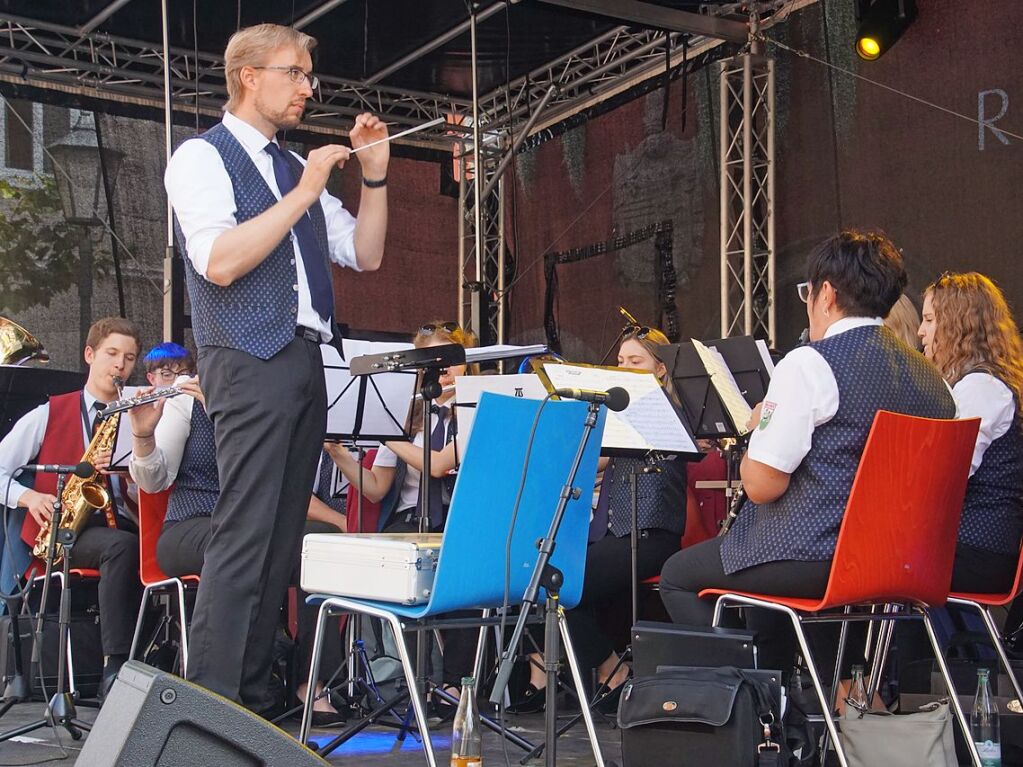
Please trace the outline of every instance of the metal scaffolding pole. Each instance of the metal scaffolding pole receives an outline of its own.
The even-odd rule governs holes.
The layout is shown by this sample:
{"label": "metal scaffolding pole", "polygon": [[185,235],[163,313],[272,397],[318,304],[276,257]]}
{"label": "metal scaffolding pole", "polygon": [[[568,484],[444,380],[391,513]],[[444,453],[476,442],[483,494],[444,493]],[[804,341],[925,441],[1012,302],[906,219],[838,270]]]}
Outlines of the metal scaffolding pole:
{"label": "metal scaffolding pole", "polygon": [[720,214],[721,336],[750,335],[767,340],[772,346],[775,341],[775,301],[774,152],[774,61],[754,50],[720,62]]}

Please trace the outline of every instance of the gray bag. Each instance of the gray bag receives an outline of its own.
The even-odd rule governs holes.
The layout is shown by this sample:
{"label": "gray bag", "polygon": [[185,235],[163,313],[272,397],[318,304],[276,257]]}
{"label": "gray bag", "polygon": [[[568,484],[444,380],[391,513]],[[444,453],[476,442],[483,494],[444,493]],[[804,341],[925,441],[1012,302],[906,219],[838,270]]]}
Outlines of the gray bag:
{"label": "gray bag", "polygon": [[952,716],[948,700],[944,699],[924,706],[915,713],[895,715],[882,711],[861,710],[848,701],[841,723],[840,736],[850,767],[957,767]]}

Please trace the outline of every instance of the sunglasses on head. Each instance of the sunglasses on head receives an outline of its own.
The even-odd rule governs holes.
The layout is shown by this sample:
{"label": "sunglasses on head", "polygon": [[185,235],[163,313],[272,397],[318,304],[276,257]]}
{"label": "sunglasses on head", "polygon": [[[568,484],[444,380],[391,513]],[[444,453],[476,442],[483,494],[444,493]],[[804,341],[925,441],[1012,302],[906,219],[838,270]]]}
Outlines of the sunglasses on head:
{"label": "sunglasses on head", "polygon": [[420,335],[426,336],[431,335],[438,331],[442,331],[448,334],[452,334],[460,329],[458,323],[454,322],[445,322],[441,323],[428,323],[421,326],[418,331]]}
{"label": "sunglasses on head", "polygon": [[653,329],[647,326],[630,325],[625,328],[622,335],[626,338],[631,338],[644,339],[651,333]]}

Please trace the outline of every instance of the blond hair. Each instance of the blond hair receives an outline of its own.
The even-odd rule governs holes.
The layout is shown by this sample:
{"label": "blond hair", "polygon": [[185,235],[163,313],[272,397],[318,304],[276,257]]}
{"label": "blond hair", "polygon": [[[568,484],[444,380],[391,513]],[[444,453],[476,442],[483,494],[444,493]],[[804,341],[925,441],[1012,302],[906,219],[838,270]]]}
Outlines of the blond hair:
{"label": "blond hair", "polygon": [[290,27],[269,23],[265,23],[244,28],[234,33],[229,40],[225,52],[225,75],[229,99],[224,110],[236,109],[242,97],[241,70],[246,66],[254,67],[263,65],[267,58],[281,48],[290,47],[310,54],[317,44],[317,39]]}
{"label": "blond hair", "polygon": [[911,348],[920,351],[920,342],[918,332],[921,323],[921,319],[911,298],[904,292],[885,318],[884,323],[891,331]]}
{"label": "blond hair", "polygon": [[[458,344],[467,349],[479,347],[478,337],[471,329],[463,328],[451,321],[433,320],[422,325],[413,337],[412,342],[415,348],[423,348],[427,346],[430,340],[436,337],[448,343]],[[412,434],[418,433],[422,427],[422,414],[423,400],[415,400],[409,411],[406,428]],[[474,363],[466,365],[465,375],[480,375],[480,370],[479,364]],[[456,326],[450,331],[445,329],[445,325]],[[456,418],[456,409],[452,409],[452,418]],[[434,328],[429,332],[423,332],[428,327]]]}
{"label": "blond hair", "polygon": [[975,371],[988,372],[1001,380],[1015,395],[1017,411],[1023,406],[1023,340],[1002,293],[990,279],[978,272],[961,274],[944,274],[926,289],[924,295],[930,297],[935,319],[934,339],[931,345],[932,360],[944,377],[953,384],[969,373]]}

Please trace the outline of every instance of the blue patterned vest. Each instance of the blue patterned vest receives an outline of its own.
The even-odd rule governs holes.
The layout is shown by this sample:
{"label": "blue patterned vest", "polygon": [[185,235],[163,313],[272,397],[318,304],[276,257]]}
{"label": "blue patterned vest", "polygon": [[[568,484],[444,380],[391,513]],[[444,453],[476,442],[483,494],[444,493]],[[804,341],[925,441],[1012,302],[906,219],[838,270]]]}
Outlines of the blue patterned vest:
{"label": "blue patterned vest", "polygon": [[840,402],[834,418],[814,429],[811,449],[792,475],[788,489],[776,502],[760,505],[746,501],[720,550],[724,571],[729,574],[766,562],[785,560],[824,561],[832,558],[847,499],[875,413],[881,409],[920,417],[954,418],[956,409],[951,393],[937,371],[921,354],[910,350],[883,326],[861,326],[810,344],[828,363],[836,379]]}
{"label": "blue patterned vest", "polygon": [[[679,458],[658,462],[659,472],[637,475],[637,530],[660,529],[681,535],[685,529],[687,464]],[[646,463],[642,458],[612,458],[613,471],[606,475],[609,482],[608,532],[615,537],[631,536],[632,522],[632,473],[641,470]]]}
{"label": "blue patterned vest", "polygon": [[984,452],[981,464],[968,482],[958,537],[960,543],[994,552],[1015,554],[1019,551],[1021,535],[1023,535],[1023,420],[1017,410],[1012,424],[1006,433],[993,441]]}
{"label": "blue patterned vest", "polygon": [[191,410],[190,431],[184,447],[182,459],[168,503],[165,522],[175,522],[212,514],[220,492],[219,477],[217,467],[213,425],[199,401],[194,401]]}
{"label": "blue patterned vest", "polygon": [[[298,281],[292,237],[288,236],[279,243],[263,262],[228,286],[218,286],[197,272],[188,257],[184,258],[186,279],[192,310],[192,326],[197,345],[226,347],[243,351],[261,359],[270,359],[294,338],[298,305]],[[243,147],[221,122],[194,140],[205,140],[218,150],[232,183],[236,208],[234,214],[239,224],[257,216],[276,204],[277,199]],[[307,211],[330,274],[329,251],[324,214],[318,201]],[[285,152],[297,180],[301,176],[304,167],[290,152]],[[175,217],[175,234],[181,253],[186,253],[185,239]]]}

